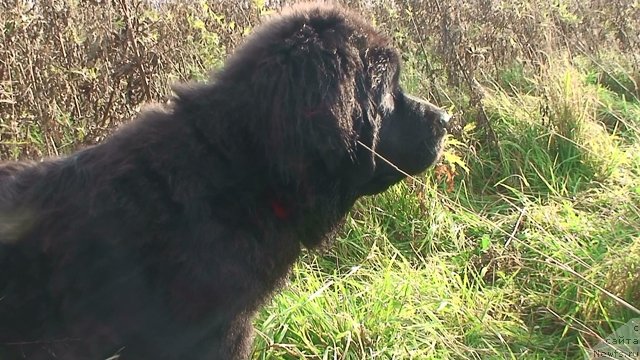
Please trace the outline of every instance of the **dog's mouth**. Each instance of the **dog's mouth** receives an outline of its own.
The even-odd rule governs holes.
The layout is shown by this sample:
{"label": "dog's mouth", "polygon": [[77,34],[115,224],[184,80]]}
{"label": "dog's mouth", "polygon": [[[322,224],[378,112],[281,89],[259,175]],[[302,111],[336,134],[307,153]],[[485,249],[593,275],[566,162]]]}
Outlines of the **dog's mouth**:
{"label": "dog's mouth", "polygon": [[435,139],[429,138],[422,140],[416,148],[420,150],[406,152],[403,156],[404,160],[393,161],[393,158],[386,158],[383,153],[378,155],[376,170],[373,175],[370,181],[364,184],[359,190],[360,195],[373,195],[383,192],[393,185],[399,182],[408,176],[413,176],[422,173],[435,164],[441,159],[444,147],[444,136],[445,130],[442,135]]}
{"label": "dog's mouth", "polygon": [[405,176],[398,172],[395,174],[390,174],[377,177],[363,186],[360,190],[360,195],[362,196],[373,195],[378,194],[383,192],[391,186],[398,182],[402,180]]}
{"label": "dog's mouth", "polygon": [[421,172],[425,170],[429,167],[434,165],[438,163],[442,157],[444,150],[444,149],[445,136],[447,132],[446,129],[440,138],[436,140],[435,145],[432,146],[435,156],[433,161],[424,168]]}

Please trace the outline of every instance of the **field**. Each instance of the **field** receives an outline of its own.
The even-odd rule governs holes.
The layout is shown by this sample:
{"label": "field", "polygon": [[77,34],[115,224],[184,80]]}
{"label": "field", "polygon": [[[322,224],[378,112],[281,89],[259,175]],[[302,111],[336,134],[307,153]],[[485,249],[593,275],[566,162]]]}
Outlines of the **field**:
{"label": "field", "polygon": [[[393,37],[404,56],[403,88],[449,109],[455,122],[441,163],[423,175],[408,180],[381,195],[359,201],[332,247],[322,252],[306,252],[293,271],[288,287],[273,299],[256,320],[255,359],[581,359],[593,355],[593,348],[625,323],[640,320],[640,8],[639,0],[475,0],[375,1],[345,1]],[[204,79],[275,5],[264,1],[241,2],[218,0],[190,2],[8,0],[0,4],[0,160],[57,156],[101,140],[120,124],[133,118],[145,102],[168,100],[172,82]],[[639,358],[640,332],[603,341],[612,345],[628,344],[627,353],[617,352],[613,359]]]}

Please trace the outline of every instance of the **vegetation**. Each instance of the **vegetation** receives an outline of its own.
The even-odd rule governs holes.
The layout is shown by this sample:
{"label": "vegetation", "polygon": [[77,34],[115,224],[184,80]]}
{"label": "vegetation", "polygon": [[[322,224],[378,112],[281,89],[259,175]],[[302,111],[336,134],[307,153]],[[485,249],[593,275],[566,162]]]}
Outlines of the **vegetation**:
{"label": "vegetation", "polygon": [[[404,56],[404,87],[454,112],[456,124],[441,164],[426,174],[406,181],[384,194],[359,201],[332,248],[322,253],[306,253],[294,269],[289,286],[264,309],[256,320],[255,359],[381,359],[508,358],[543,359],[585,358],[590,348],[627,321],[640,317],[640,62],[640,3],[636,0],[534,0],[370,1],[346,1],[395,38]],[[67,153],[80,146],[100,140],[117,125],[132,118],[143,102],[167,99],[171,82],[204,78],[275,5],[259,1],[150,2],[135,0],[91,1],[65,0],[9,0],[0,5],[0,159],[36,158]]]}

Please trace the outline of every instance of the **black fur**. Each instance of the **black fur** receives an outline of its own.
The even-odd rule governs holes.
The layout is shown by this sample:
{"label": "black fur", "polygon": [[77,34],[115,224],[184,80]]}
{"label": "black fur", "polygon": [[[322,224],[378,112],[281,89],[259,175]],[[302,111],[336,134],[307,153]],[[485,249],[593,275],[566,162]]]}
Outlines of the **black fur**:
{"label": "black fur", "polygon": [[169,106],[150,108],[103,143],[64,158],[35,163],[9,163],[0,165],[0,359],[102,359],[119,353],[121,359],[244,359],[249,357],[252,315],[283,281],[303,245],[311,249],[323,245],[359,196],[381,192],[405,176],[375,156],[362,143],[409,173],[418,174],[435,161],[440,150],[446,116],[438,107],[405,95],[398,86],[399,56],[388,39],[353,14],[339,8],[305,5],[276,16],[255,31],[208,83],[181,86]]}

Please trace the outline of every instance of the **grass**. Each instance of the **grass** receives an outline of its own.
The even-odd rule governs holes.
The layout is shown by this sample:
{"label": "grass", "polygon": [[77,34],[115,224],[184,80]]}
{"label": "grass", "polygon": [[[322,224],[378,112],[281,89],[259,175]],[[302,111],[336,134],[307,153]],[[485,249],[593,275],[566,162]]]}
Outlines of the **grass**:
{"label": "grass", "polygon": [[[635,102],[592,79],[594,69],[579,68],[578,62],[560,56],[544,78],[522,79],[523,72],[511,71],[497,83],[487,82],[483,104],[499,140],[499,147],[448,148],[468,168],[468,172],[457,166],[453,190],[432,170],[422,177],[399,184],[386,193],[360,201],[334,246],[324,254],[307,253],[295,267],[289,286],[264,309],[256,321],[257,331],[254,359],[521,359],[583,359],[593,345],[629,320],[640,317],[640,185],[640,145],[636,131],[640,121]],[[465,145],[477,144],[478,132],[470,125],[462,136]],[[407,80],[408,87],[419,87],[414,78]]]}

